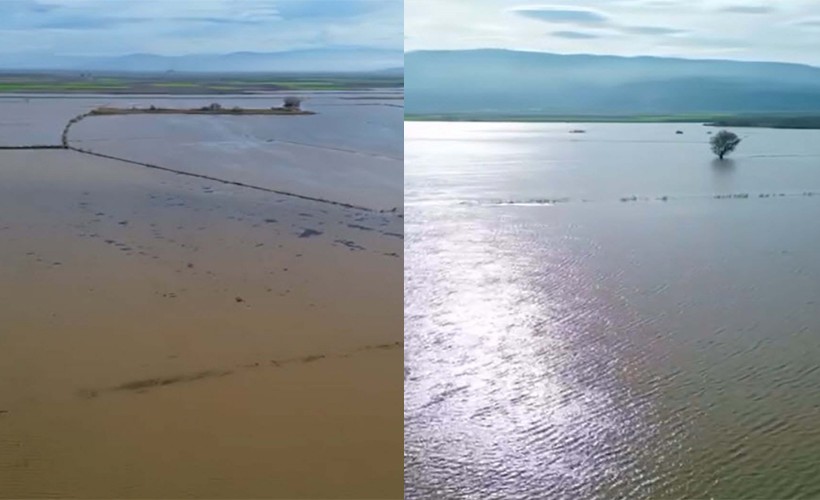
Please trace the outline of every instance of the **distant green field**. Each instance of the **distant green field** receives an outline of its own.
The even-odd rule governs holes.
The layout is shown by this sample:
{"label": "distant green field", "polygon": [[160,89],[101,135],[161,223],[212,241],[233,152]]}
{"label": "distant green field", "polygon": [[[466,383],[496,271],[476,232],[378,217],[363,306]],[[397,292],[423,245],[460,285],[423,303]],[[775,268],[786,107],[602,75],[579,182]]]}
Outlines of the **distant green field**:
{"label": "distant green field", "polygon": [[153,84],[154,86],[159,87],[168,87],[172,88],[179,87],[179,88],[196,87],[197,84],[189,82],[158,82]]}
{"label": "distant green field", "polygon": [[742,115],[720,114],[643,115],[602,116],[586,115],[515,115],[493,114],[445,114],[405,115],[405,121],[451,121],[474,122],[532,122],[555,123],[559,122],[578,123],[702,123],[713,126],[724,127],[750,127],[773,128],[808,129],[820,129],[820,115],[804,114],[752,114]]}
{"label": "distant green field", "polygon": [[521,122],[586,122],[637,123],[682,122],[696,123],[713,121],[719,119],[726,119],[731,115],[635,115],[617,116],[595,115],[515,115],[493,114],[444,114],[414,115],[405,115],[405,121],[465,121],[488,122],[498,121]]}
{"label": "distant green field", "polygon": [[267,91],[352,90],[374,88],[402,88],[404,79],[399,76],[385,76],[376,74],[324,75],[283,74],[231,75],[166,74],[156,75],[109,75],[69,74],[22,74],[0,73],[0,93],[50,93],[159,94],[237,94]]}

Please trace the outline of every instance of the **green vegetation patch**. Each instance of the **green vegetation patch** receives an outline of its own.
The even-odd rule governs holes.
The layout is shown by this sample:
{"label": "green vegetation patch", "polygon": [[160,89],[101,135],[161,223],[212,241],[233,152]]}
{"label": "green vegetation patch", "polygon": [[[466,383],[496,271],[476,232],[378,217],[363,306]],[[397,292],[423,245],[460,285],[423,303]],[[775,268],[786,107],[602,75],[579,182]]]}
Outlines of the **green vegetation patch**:
{"label": "green vegetation patch", "polygon": [[157,87],[172,88],[183,88],[200,87],[201,85],[197,83],[187,82],[155,82],[150,85]]}
{"label": "green vegetation patch", "polygon": [[399,76],[390,76],[358,74],[275,74],[267,73],[240,75],[235,74],[215,75],[170,73],[158,74],[95,74],[79,73],[29,74],[0,73],[0,93],[78,93],[153,94],[164,93],[176,95],[208,93],[212,94],[247,93],[282,90],[303,91],[322,90],[359,90],[369,88],[402,88],[404,79]]}

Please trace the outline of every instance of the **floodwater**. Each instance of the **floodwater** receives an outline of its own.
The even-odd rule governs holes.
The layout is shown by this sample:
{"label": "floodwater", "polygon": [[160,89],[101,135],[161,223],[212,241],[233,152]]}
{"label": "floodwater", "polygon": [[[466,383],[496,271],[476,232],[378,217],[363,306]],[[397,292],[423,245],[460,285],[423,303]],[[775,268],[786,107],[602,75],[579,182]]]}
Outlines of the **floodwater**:
{"label": "floodwater", "polygon": [[[272,189],[378,209],[401,208],[403,196],[402,168],[403,162],[403,94],[395,89],[356,92],[322,92],[297,94],[306,98],[302,107],[317,114],[296,116],[164,115],[91,116],[72,126],[68,138],[71,146],[99,153],[188,172],[218,177]],[[265,108],[282,105],[283,92],[261,95],[223,96],[107,96],[66,98],[41,96],[31,97],[4,97],[1,101],[6,114],[0,118],[1,145],[35,145],[60,144],[63,127],[72,117],[101,106],[128,108],[154,106],[186,109],[197,108],[216,102],[224,107]]]}
{"label": "floodwater", "polygon": [[736,129],[743,141],[730,161],[713,162],[707,145],[709,128],[692,124],[533,124],[407,123],[406,132],[405,389],[405,477],[407,498],[820,498],[817,464],[820,453],[820,363],[820,227],[820,131]]}
{"label": "floodwater", "polygon": [[[0,497],[165,498],[399,498],[402,490],[401,378],[402,336],[402,219],[399,213],[348,207],[159,170],[67,150],[21,150],[0,152]],[[33,119],[30,115],[10,116],[24,104],[0,100],[4,125]],[[326,129],[324,140],[349,145],[356,140],[353,120],[336,136]],[[213,162],[214,177],[235,180],[228,165],[219,172]],[[76,106],[76,99],[50,100],[55,108]],[[48,138],[58,142],[62,125],[49,128]],[[348,158],[340,155],[335,164],[343,169]],[[231,157],[245,161],[239,151]]]}

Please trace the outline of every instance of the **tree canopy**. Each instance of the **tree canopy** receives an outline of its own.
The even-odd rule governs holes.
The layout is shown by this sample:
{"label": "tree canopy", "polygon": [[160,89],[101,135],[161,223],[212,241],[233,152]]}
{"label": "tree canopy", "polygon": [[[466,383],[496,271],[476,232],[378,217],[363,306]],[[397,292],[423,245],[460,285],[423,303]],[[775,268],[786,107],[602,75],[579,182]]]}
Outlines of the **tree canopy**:
{"label": "tree canopy", "polygon": [[735,134],[727,130],[722,130],[711,137],[710,142],[711,148],[714,154],[718,156],[721,160],[728,154],[734,150],[741,141],[741,139]]}

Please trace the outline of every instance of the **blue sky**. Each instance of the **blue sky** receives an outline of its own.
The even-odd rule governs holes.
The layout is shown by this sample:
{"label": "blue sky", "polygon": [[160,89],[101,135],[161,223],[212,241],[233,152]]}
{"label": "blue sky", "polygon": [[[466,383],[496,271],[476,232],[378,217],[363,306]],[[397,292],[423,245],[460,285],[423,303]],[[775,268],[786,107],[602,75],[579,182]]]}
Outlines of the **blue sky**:
{"label": "blue sky", "polygon": [[522,0],[406,0],[405,21],[405,50],[436,49],[502,48],[567,53],[592,53],[622,55],[645,55],[784,61],[820,65],[820,3],[816,0],[751,1],[743,0],[584,0],[535,2]]}
{"label": "blue sky", "polygon": [[0,0],[0,53],[45,53],[71,55],[106,56],[139,53],[178,55],[197,53],[225,53],[241,51],[269,52],[299,49],[343,47],[361,47],[402,50],[403,2],[399,0]]}

